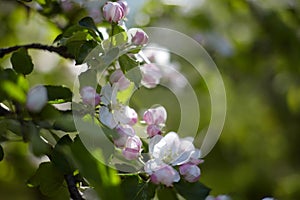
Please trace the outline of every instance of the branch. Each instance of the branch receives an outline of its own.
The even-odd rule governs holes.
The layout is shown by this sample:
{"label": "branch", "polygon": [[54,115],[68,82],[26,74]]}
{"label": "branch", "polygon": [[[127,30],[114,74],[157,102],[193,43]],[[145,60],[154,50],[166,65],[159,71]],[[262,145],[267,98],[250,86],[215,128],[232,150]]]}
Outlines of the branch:
{"label": "branch", "polygon": [[67,47],[63,46],[57,46],[59,47],[45,45],[41,44],[34,43],[32,44],[22,45],[12,46],[14,47],[2,48],[0,50],[0,58],[4,57],[5,55],[13,52],[21,48],[30,49],[36,49],[45,50],[50,52],[54,52],[65,58],[69,58],[74,59],[74,56],[71,54],[67,52]]}
{"label": "branch", "polygon": [[73,200],[84,200],[84,199],[79,192],[77,187],[76,186],[76,181],[74,176],[70,174],[64,176],[67,184],[68,185],[68,189],[71,197]]}

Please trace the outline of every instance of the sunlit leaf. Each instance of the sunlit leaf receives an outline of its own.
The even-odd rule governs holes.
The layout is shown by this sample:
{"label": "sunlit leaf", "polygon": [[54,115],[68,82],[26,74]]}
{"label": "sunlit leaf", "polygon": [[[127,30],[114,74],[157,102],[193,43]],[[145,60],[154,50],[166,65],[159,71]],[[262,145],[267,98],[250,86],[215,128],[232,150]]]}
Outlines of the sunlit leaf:
{"label": "sunlit leaf", "polygon": [[119,61],[122,71],[125,73],[131,69],[135,68],[135,67],[139,66],[139,62],[136,61],[128,56],[128,55],[125,54],[119,57]]}
{"label": "sunlit leaf", "polygon": [[73,95],[70,89],[66,87],[62,86],[45,85],[46,89],[47,89],[48,99],[49,103],[54,104],[69,102],[72,100],[72,95]]}

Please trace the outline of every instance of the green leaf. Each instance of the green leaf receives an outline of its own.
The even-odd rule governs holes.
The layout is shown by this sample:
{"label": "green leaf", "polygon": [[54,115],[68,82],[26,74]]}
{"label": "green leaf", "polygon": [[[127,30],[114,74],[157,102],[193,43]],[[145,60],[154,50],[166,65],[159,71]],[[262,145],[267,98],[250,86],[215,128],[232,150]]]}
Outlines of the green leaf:
{"label": "green leaf", "polygon": [[153,199],[155,195],[155,192],[157,185],[155,185],[150,182],[146,182],[141,179],[136,175],[131,175],[133,176],[125,176],[125,177],[122,181],[121,186],[125,199],[140,200],[138,199],[148,200]]}
{"label": "green leaf", "polygon": [[136,61],[128,56],[128,55],[125,54],[119,57],[119,63],[123,72],[124,73],[125,73],[130,70],[138,66],[139,66],[139,62]]}
{"label": "green leaf", "polygon": [[87,41],[82,44],[81,45],[79,49],[77,56],[76,54],[75,57],[76,65],[82,64],[88,55],[97,45],[97,43],[93,41]]}
{"label": "green leaf", "polygon": [[159,200],[178,200],[178,198],[174,189],[172,188],[162,187],[164,188],[162,188],[158,190],[157,191],[157,196]]}
{"label": "green leaf", "polygon": [[187,200],[205,200],[205,198],[209,195],[210,189],[201,183],[200,182],[192,183],[187,182],[183,180],[182,179],[179,183],[175,183],[174,186],[178,193]]}
{"label": "green leaf", "polygon": [[134,82],[136,88],[139,88],[141,84],[142,76],[141,72],[139,67],[136,67],[132,69],[125,74],[126,77],[132,82]]}
{"label": "green leaf", "polygon": [[5,81],[1,81],[1,89],[6,95],[7,96],[12,99],[20,103],[25,103],[26,99],[26,95],[22,88],[19,87],[16,83],[9,81],[3,80]]}
{"label": "green leaf", "polygon": [[28,54],[27,50],[24,48],[20,48],[20,49],[12,54],[11,58],[11,62],[14,70],[18,73],[24,74],[25,75],[30,74],[33,70],[33,65],[31,57]]}
{"label": "green leaf", "polygon": [[[48,197],[64,196],[65,198],[68,194],[68,191],[66,186],[62,183],[64,183],[64,177],[63,175],[52,163],[48,162],[44,162],[39,165],[39,167],[34,175],[28,180],[27,185],[30,187],[38,187],[42,194]],[[63,198],[58,198],[61,199]]]}
{"label": "green leaf", "polygon": [[80,89],[81,89],[86,86],[88,86],[95,87],[97,84],[97,74],[95,70],[93,69],[89,69],[86,71],[81,73],[79,76]]}
{"label": "green leaf", "polygon": [[110,65],[111,65],[112,62],[116,59],[117,59],[120,51],[119,52],[119,48],[115,47],[115,48],[110,49],[103,57],[104,62],[106,66],[106,67]]}
{"label": "green leaf", "polygon": [[77,130],[74,123],[73,115],[71,114],[62,114],[61,116],[56,119],[53,125],[53,128],[57,130],[61,130],[67,132],[73,132],[77,131]]}
{"label": "green leaf", "polygon": [[101,163],[95,159],[85,147],[81,141],[79,137],[76,137],[71,147],[73,156],[76,161],[77,166],[80,172],[89,182],[94,188],[97,193],[101,199],[123,199],[121,193],[119,186],[119,177],[114,170]]}
{"label": "green leaf", "polygon": [[29,135],[30,142],[30,146],[32,151],[34,155],[38,156],[49,155],[49,154],[51,150],[51,145],[50,145],[44,140],[41,137],[38,130],[33,123],[28,123],[24,126],[23,126],[25,130],[27,135]]}
{"label": "green leaf", "polygon": [[101,32],[98,29],[95,24],[93,19],[90,17],[86,17],[84,18],[79,21],[79,25],[80,25],[84,27],[88,28],[96,32],[101,39],[103,40],[103,36]]}
{"label": "green leaf", "polygon": [[2,146],[0,144],[0,161],[2,161],[4,157],[4,152]]}
{"label": "green leaf", "polygon": [[48,98],[49,103],[54,104],[63,103],[72,101],[72,95],[73,95],[70,89],[66,87],[62,86],[58,86],[46,85],[45,86],[47,90]]}
{"label": "green leaf", "polygon": [[70,135],[66,135],[62,137],[57,143],[51,154],[51,160],[56,167],[64,174],[72,174],[75,170],[74,163],[72,159],[71,148],[71,146],[73,142],[69,136]]}

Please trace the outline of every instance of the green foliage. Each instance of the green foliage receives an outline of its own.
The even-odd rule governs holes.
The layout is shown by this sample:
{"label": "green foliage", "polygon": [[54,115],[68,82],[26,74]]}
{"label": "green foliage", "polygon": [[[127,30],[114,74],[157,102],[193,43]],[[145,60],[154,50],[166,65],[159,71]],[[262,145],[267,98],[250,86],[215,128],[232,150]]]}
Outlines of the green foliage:
{"label": "green foliage", "polygon": [[174,186],[177,192],[183,197],[187,200],[205,200],[205,198],[209,195],[210,189],[206,187],[206,186],[199,182],[194,183],[190,183],[183,180],[182,179],[179,183],[175,183]]}
{"label": "green foliage", "polygon": [[61,103],[70,102],[72,99],[72,95],[73,95],[70,89],[66,87],[62,86],[45,85],[46,89],[47,89],[48,101],[49,103],[53,104],[57,104]]}
{"label": "green foliage", "polygon": [[29,179],[27,183],[29,187],[38,187],[42,194],[51,199],[55,199],[62,200],[69,199],[68,190],[67,192],[66,186],[64,182],[64,176],[52,163],[48,162],[43,162],[45,163],[41,163],[35,174]]}
{"label": "green foliage", "polygon": [[13,66],[13,69],[18,73],[20,73],[26,75],[30,74],[33,70],[33,65],[31,57],[28,54],[27,50],[24,48],[20,48],[20,49],[12,54],[11,58],[11,62]]}
{"label": "green foliage", "polygon": [[155,195],[155,191],[157,187],[157,185],[155,185],[152,183],[148,181],[145,181],[138,176],[128,175],[129,176],[124,176],[124,177],[121,183],[121,187],[124,195],[124,199],[139,200],[139,199],[148,200],[153,199]]}

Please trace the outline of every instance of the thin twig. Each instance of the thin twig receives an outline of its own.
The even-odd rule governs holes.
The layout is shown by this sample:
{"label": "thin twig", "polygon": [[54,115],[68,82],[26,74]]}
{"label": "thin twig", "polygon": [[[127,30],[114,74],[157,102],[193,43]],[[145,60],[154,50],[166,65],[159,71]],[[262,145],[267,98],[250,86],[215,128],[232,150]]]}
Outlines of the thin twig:
{"label": "thin twig", "polygon": [[21,48],[30,49],[36,49],[45,50],[50,52],[54,52],[65,58],[69,58],[73,59],[74,57],[73,55],[67,52],[67,47],[63,46],[57,46],[59,47],[45,45],[36,43],[32,43],[34,44],[19,45],[11,47],[5,48],[1,48],[0,51],[0,58],[4,57],[5,55],[13,52],[16,51]]}
{"label": "thin twig", "polygon": [[67,184],[68,185],[68,189],[71,197],[73,200],[84,200],[84,199],[79,192],[77,187],[76,186],[76,182],[75,177],[71,174],[69,174],[64,176]]}

